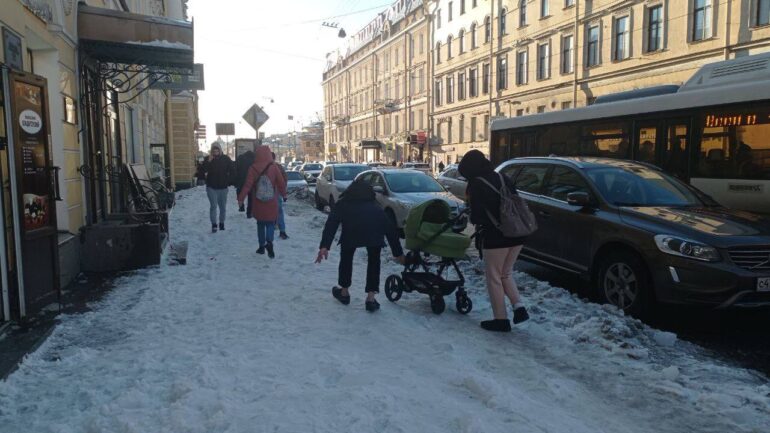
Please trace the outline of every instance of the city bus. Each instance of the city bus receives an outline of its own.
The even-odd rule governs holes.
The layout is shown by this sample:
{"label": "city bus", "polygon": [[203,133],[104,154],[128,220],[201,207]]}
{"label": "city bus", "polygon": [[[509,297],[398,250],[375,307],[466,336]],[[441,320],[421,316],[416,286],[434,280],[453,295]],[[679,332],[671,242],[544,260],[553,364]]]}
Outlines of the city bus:
{"label": "city bus", "polygon": [[706,65],[681,87],[663,86],[659,95],[635,97],[641,93],[648,95],[656,91],[633,91],[614,95],[585,107],[525,116],[494,120],[491,126],[490,157],[495,165],[512,158],[530,156],[585,156],[630,159],[653,164],[701,190],[726,207],[770,214],[770,52]]}

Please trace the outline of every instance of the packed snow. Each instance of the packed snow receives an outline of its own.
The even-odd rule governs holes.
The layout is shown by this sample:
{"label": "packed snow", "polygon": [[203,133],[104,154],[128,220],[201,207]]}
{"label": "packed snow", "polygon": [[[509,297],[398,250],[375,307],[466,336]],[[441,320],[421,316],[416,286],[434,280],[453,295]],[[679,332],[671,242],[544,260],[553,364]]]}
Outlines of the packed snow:
{"label": "packed snow", "polygon": [[[770,428],[770,387],[765,376],[716,360],[711,353],[627,317],[613,307],[586,303],[566,291],[517,272],[516,277],[533,319],[508,334],[493,334],[479,329],[478,322],[491,316],[479,262],[473,259],[462,264],[475,309],[466,317],[449,308],[441,317],[432,314],[425,295],[407,294],[395,305],[381,296],[382,309],[373,315],[364,311],[365,251],[357,253],[352,304],[344,307],[332,298],[329,290],[336,282],[337,250],[321,265],[313,264],[325,216],[309,203],[292,201],[286,205],[289,240],[276,242],[276,260],[256,255],[256,225],[238,212],[231,192],[227,231],[210,234],[205,190],[201,187],[181,192],[171,218],[172,241],[189,241],[188,265],[164,265],[126,274],[118,279],[113,290],[89,312],[64,317],[51,336],[0,387],[0,432],[94,433],[99,432],[469,432],[767,432]],[[383,277],[400,267],[383,253]]]}

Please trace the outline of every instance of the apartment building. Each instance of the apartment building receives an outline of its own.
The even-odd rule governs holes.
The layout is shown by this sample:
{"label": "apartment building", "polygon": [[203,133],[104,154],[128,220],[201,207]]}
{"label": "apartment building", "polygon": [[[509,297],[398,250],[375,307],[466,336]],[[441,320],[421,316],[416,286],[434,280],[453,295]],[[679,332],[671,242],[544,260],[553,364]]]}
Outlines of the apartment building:
{"label": "apartment building", "polygon": [[430,39],[428,22],[422,0],[398,0],[358,32],[350,37],[343,51],[330,54],[327,68],[323,75],[324,108],[327,121],[324,130],[324,145],[327,158],[332,160],[369,162],[380,161],[386,162],[412,160],[424,158],[429,116]]}
{"label": "apartment building", "polygon": [[433,108],[434,161],[454,162],[468,150],[478,148],[486,152],[488,120],[502,116],[511,117],[564,109],[591,104],[598,96],[657,85],[682,83],[704,64],[770,50],[770,0],[748,0],[740,2],[722,2],[714,0],[440,0],[431,2],[435,38],[432,44],[435,64]]}

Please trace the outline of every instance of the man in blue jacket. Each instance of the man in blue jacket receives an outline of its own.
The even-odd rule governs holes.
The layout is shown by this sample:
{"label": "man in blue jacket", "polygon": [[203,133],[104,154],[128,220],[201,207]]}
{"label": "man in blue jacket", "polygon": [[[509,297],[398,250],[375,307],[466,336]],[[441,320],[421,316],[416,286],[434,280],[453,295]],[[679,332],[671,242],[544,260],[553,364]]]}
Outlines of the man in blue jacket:
{"label": "man in blue jacket", "polygon": [[374,296],[379,292],[380,268],[380,256],[386,237],[395,259],[403,264],[404,258],[397,228],[376,201],[372,187],[363,181],[356,180],[347,188],[331,211],[324,228],[316,263],[328,258],[329,251],[338,227],[342,224],[342,232],[340,238],[341,251],[338,278],[339,286],[332,289],[333,296],[343,304],[348,305],[350,301],[349,288],[352,282],[353,255],[358,247],[366,247],[368,259],[365,291],[367,295],[365,306],[367,311],[374,312],[380,308]]}

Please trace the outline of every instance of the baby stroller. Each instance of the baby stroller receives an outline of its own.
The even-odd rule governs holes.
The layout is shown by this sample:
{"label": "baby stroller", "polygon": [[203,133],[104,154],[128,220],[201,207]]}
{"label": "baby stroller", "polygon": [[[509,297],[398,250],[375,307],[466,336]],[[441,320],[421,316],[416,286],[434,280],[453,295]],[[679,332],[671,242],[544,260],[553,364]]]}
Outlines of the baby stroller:
{"label": "baby stroller", "polygon": [[[406,256],[405,268],[400,275],[390,275],[385,281],[385,294],[392,303],[398,301],[404,292],[419,292],[429,296],[433,313],[442,314],[446,307],[444,297],[456,291],[456,310],[462,314],[468,314],[472,309],[472,303],[464,288],[464,278],[455,260],[463,257],[472,240],[468,236],[452,232],[453,226],[466,217],[463,212],[452,219],[450,206],[442,199],[435,199],[426,202],[412,209],[407,218],[405,228],[406,247],[409,251]],[[451,267],[458,278],[453,280],[444,278],[444,272],[448,274]],[[435,273],[430,271],[437,266]],[[431,259],[432,255],[440,259]]]}

